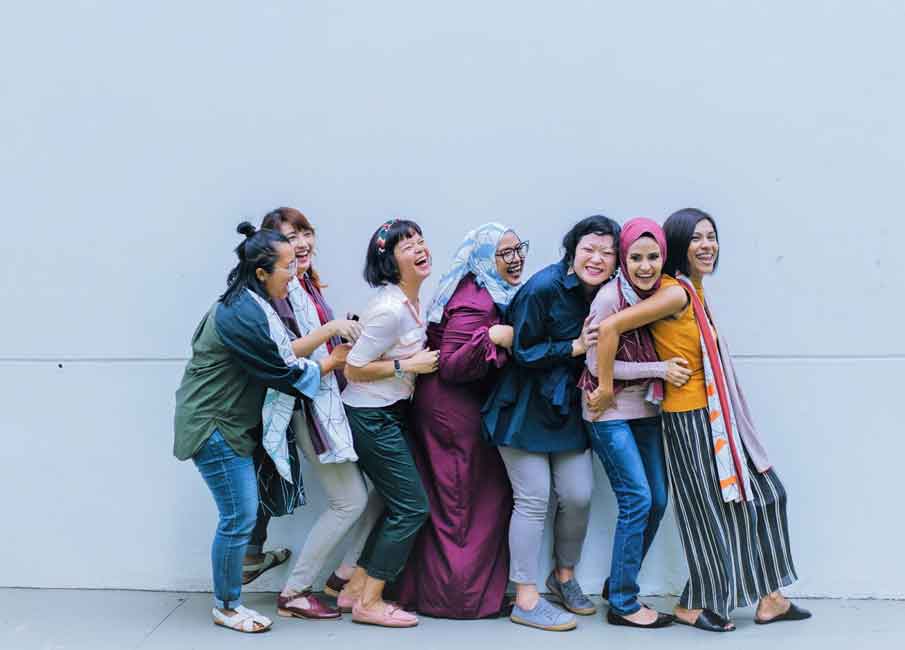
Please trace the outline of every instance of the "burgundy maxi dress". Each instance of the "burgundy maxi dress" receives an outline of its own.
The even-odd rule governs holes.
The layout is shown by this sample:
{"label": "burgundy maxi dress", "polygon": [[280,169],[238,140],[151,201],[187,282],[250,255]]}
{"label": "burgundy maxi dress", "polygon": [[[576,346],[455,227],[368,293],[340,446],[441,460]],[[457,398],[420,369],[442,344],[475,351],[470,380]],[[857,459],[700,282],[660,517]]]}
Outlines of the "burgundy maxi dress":
{"label": "burgundy maxi dress", "polygon": [[511,487],[498,450],[482,441],[480,410],[501,366],[508,360],[507,351],[490,342],[488,328],[502,321],[490,294],[476,284],[473,274],[464,276],[445,308],[441,323],[431,323],[427,331],[429,348],[440,350],[440,371],[419,377],[414,395],[412,452],[429,498],[431,512],[418,537],[395,590],[400,604],[426,615],[458,619],[478,618],[498,615],[503,609],[509,569],[508,528],[512,507]]}

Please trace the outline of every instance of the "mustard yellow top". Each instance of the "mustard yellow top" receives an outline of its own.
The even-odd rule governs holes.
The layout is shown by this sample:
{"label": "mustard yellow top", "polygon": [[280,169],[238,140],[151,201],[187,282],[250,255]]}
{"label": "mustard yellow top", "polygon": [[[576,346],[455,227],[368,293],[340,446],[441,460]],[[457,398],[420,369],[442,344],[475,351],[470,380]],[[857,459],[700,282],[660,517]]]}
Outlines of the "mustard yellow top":
{"label": "mustard yellow top", "polygon": [[[674,357],[681,357],[687,360],[692,374],[688,382],[680,388],[665,381],[665,397],[661,407],[664,412],[683,412],[708,407],[700,333],[694,315],[690,301],[686,308],[676,316],[658,321],[649,326],[653,336],[657,353],[661,360],[667,360]],[[663,275],[660,287],[680,286],[677,280],[667,275]],[[695,287],[703,302],[703,288],[695,283]]]}

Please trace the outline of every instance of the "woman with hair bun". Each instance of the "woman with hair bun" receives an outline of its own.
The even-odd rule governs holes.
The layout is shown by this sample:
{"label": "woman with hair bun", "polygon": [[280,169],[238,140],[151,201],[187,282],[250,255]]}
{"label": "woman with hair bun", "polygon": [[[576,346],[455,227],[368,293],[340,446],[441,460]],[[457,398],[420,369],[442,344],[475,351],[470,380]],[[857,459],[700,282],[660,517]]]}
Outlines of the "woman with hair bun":
{"label": "woman with hair bun", "polygon": [[[351,575],[366,538],[383,508],[378,498],[368,498],[368,489],[357,463],[348,422],[340,394],[345,382],[340,369],[323,377],[316,396],[309,401],[296,401],[287,433],[291,455],[295,445],[308,462],[327,496],[327,506],[310,528],[294,567],[277,599],[277,611],[281,616],[318,620],[339,620],[341,611],[313,593],[314,582],[330,556],[347,535],[353,539],[343,565],[336,571],[347,578]],[[341,343],[341,337],[354,343],[362,330],[357,320],[333,319],[333,313],[320,291],[320,282],[312,267],[314,229],[300,211],[284,207],[267,212],[262,221],[262,228],[281,232],[293,247],[297,266],[297,277],[290,280],[286,299],[271,299],[272,305],[294,337],[293,346],[297,354],[315,361],[325,358]],[[266,483],[274,472],[259,452],[258,480],[261,499],[256,526],[246,552],[243,582],[247,583],[289,555],[288,549],[262,552],[270,517],[291,513],[271,498]],[[330,580],[339,580],[335,574]]]}
{"label": "woman with hair bun", "polygon": [[[296,272],[295,254],[285,236],[273,230],[257,231],[245,221],[236,229],[246,237],[235,250],[239,260],[228,276],[228,289],[203,317],[192,338],[192,353],[176,395],[174,426],[174,455],[181,460],[192,459],[212,494],[220,516],[211,551],[214,592],[213,623],[241,632],[260,632],[272,627],[271,619],[241,605],[243,556],[256,520],[259,498],[252,455],[260,442],[255,432],[269,429],[270,422],[262,422],[262,411],[269,388],[279,393],[271,409],[274,417],[285,413],[298,398],[314,398],[323,376],[342,366],[349,348],[339,347],[318,362],[298,357],[287,328],[269,301],[285,299]],[[285,437],[266,446],[282,479],[291,483],[293,478],[285,452]]]}
{"label": "woman with hair bun", "polygon": [[411,627],[419,624],[416,616],[383,599],[384,585],[396,578],[406,563],[417,533],[429,514],[428,499],[410,451],[410,401],[417,375],[436,372],[439,353],[425,349],[427,318],[420,297],[421,285],[431,272],[431,257],[420,227],[415,222],[395,219],[382,224],[373,234],[368,245],[364,274],[366,282],[377,289],[362,318],[362,333],[349,354],[345,370],[349,383],[343,393],[360,465],[385,504],[386,514],[371,533],[359,560],[359,567],[339,595],[338,602],[341,608],[351,608],[353,621],[388,627]]}

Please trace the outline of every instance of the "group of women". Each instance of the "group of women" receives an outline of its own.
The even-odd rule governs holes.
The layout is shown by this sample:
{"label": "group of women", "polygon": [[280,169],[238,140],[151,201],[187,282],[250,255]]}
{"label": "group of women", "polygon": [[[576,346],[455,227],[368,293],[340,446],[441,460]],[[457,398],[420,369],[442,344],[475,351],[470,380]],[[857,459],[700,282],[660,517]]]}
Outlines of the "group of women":
{"label": "group of women", "polygon": [[[509,226],[489,222],[469,232],[429,301],[420,292],[432,269],[431,252],[417,222],[394,219],[379,226],[367,244],[364,277],[376,291],[361,317],[335,318],[314,268],[315,229],[298,209],[281,208],[265,215],[259,230],[245,221],[226,291],[205,315],[192,338],[192,354],[176,397],[175,456],[193,460],[216,502],[220,517],[211,550],[216,624],[246,633],[270,629],[271,619],[241,604],[241,586],[288,559],[289,549],[263,551],[270,516],[289,513],[305,500],[298,453],[304,456],[328,497],[275,604],[280,616],[325,620],[350,612],[353,621],[387,627],[412,627],[422,615],[466,619],[508,614],[513,622],[545,630],[568,630],[596,610],[574,575],[587,534],[593,485],[592,454],[599,456],[619,505],[611,563],[602,594],[610,624],[653,629],[679,623],[714,632],[732,631],[731,610],[756,603],[755,623],[800,620],[811,616],[779,592],[796,579],[789,543],[785,492],[756,431],[702,281],[717,268],[719,245],[715,218],[698,209],[679,210],[661,226],[650,219],[634,218],[622,226],[600,214],[579,221],[563,237],[563,258],[521,281],[529,245]],[[639,600],[638,574],[671,494],[690,576],[673,614],[657,612]],[[553,602],[538,593],[540,553],[551,495],[555,504],[553,569],[544,582]],[[342,542],[348,550],[324,587],[336,604],[312,592],[316,577]],[[515,584],[515,601],[506,596],[509,580]]]}

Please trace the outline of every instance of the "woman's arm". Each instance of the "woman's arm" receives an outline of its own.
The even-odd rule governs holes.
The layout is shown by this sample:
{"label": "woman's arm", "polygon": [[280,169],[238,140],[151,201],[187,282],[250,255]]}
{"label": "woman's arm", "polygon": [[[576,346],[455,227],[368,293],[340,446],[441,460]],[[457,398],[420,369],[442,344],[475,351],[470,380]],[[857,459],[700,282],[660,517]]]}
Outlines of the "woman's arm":
{"label": "woman's arm", "polygon": [[[395,373],[395,365],[393,361],[373,361],[361,367],[356,367],[346,362],[344,373],[348,381],[363,382],[369,382],[392,377]],[[439,351],[423,350],[406,359],[400,360],[400,366],[403,372],[412,372],[416,374],[429,374],[437,370],[439,357]]]}
{"label": "woman's arm", "polygon": [[518,294],[509,307],[509,319],[514,329],[512,352],[514,358],[519,365],[532,368],[550,368],[560,361],[583,355],[596,337],[596,333],[588,329],[589,319],[583,323],[582,332],[576,339],[556,340],[550,338],[546,331],[546,316],[549,311],[549,305],[542,294],[535,290],[520,300]]}
{"label": "woman's arm", "polygon": [[[398,317],[390,311],[386,310],[373,315],[362,327],[361,335],[347,357],[344,371],[347,380],[357,382],[370,382],[393,377],[395,373],[395,365],[393,361],[379,360],[382,355],[394,345],[398,337]],[[411,357],[400,361],[400,365],[403,371],[421,374],[432,372],[436,369],[438,353],[427,350],[422,350]]]}
{"label": "woman's arm", "polygon": [[336,335],[355,343],[360,336],[362,329],[360,324],[356,321],[341,319],[336,319],[329,322],[303,336],[292,341],[292,348],[297,357],[308,357],[320,346]]}
{"label": "woman's arm", "polygon": [[330,339],[334,333],[330,322],[318,328],[313,330],[308,334],[296,339],[292,340],[292,348],[297,357],[308,357],[321,345]]}
{"label": "woman's arm", "polygon": [[[446,309],[448,315],[440,346],[440,375],[444,381],[452,383],[468,383],[484,378],[491,366],[501,367],[509,356],[503,347],[498,347],[491,335],[491,326],[487,325],[492,319],[488,313],[477,305],[470,303],[463,303]],[[502,325],[497,328],[512,329],[508,326]]]}
{"label": "woman's arm", "polygon": [[660,289],[652,296],[630,307],[609,316],[601,322],[598,328],[597,353],[598,389],[588,394],[588,406],[592,413],[601,413],[612,405],[614,398],[612,385],[614,362],[620,336],[625,332],[635,329],[680,312],[687,305],[688,297],[684,289],[679,286],[674,285]]}

